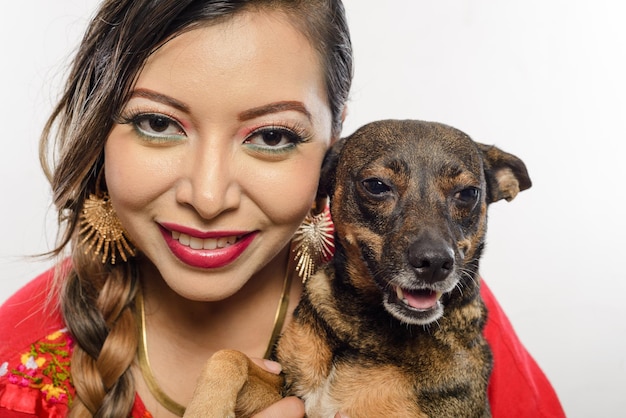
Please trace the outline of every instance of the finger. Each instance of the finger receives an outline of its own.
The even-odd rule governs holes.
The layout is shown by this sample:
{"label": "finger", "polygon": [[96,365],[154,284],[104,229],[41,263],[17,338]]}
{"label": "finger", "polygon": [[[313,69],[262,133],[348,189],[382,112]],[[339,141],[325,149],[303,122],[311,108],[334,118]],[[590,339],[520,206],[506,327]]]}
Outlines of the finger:
{"label": "finger", "polygon": [[253,418],[303,418],[305,413],[304,405],[303,401],[296,397],[291,396],[282,399],[272,405],[254,416]]}
{"label": "finger", "polygon": [[252,361],[260,367],[271,373],[276,374],[280,374],[282,370],[282,366],[277,362],[265,359],[255,358],[251,358]]}

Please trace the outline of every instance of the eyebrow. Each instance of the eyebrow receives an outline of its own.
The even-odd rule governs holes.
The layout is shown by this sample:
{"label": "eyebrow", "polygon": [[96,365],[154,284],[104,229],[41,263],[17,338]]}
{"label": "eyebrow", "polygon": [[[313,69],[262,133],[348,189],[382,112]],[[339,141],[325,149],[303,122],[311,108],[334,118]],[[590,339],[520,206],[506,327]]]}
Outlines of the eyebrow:
{"label": "eyebrow", "polygon": [[246,110],[238,115],[239,121],[245,121],[269,114],[287,111],[294,111],[299,112],[305,115],[311,121],[311,113],[306,108],[302,102],[296,101],[279,101],[281,102],[276,102]]}
{"label": "eyebrow", "polygon": [[189,107],[185,104],[171,97],[150,90],[144,89],[137,89],[132,92],[131,97],[139,97],[148,99],[154,101],[159,102],[172,107],[184,112],[189,112]]}
{"label": "eyebrow", "polygon": [[[238,114],[239,121],[245,121],[269,114],[287,111],[296,111],[305,115],[310,121],[312,116],[302,102],[296,101],[280,101],[246,110]],[[187,105],[169,96],[145,89],[137,89],[132,92],[131,97],[139,97],[144,98],[165,104],[184,112],[191,111]]]}

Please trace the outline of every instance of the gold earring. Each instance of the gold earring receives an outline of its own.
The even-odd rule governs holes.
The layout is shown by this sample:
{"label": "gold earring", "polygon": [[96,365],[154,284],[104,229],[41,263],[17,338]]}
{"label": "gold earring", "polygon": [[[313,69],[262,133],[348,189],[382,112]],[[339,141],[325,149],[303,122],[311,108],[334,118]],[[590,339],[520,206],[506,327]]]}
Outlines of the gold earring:
{"label": "gold earring", "polygon": [[89,240],[89,245],[85,250],[85,254],[92,252],[96,257],[102,252],[101,262],[104,264],[110,260],[111,265],[116,263],[116,252],[126,262],[129,256],[135,256],[135,251],[130,245],[127,235],[114,210],[107,192],[102,192],[96,191],[96,194],[90,194],[84,204],[81,216],[79,235],[82,237],[81,244],[86,244]]}
{"label": "gold earring", "polygon": [[296,264],[296,270],[303,283],[323,264],[329,261],[332,257],[334,250],[334,238],[333,233],[334,229],[330,214],[326,205],[326,199],[318,200],[313,208],[306,217],[294,235],[294,248]]}

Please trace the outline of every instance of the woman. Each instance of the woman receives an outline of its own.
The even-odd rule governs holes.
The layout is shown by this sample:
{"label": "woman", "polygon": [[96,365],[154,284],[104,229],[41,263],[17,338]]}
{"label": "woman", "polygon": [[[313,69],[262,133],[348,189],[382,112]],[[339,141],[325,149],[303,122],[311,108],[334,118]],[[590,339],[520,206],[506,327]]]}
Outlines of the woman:
{"label": "woman", "polygon": [[[34,280],[4,304],[0,311],[0,335],[10,336],[0,347],[0,416],[82,416],[180,416],[191,397],[197,377],[208,356],[222,348],[236,348],[256,359],[270,371],[278,372],[280,365],[261,359],[270,355],[272,345],[298,300],[302,283],[294,278],[292,238],[314,205],[320,164],[327,148],[340,134],[352,73],[351,47],[342,4],[338,0],[180,1],[105,0],[83,39],[61,101],[51,117],[42,137],[42,161],[52,183],[62,234],[55,255],[71,248],[71,256],[56,269]],[[484,294],[493,317],[487,332],[497,360],[489,393],[495,414],[540,416],[541,409],[562,416],[558,400],[544,377],[518,341],[496,303],[485,288]],[[284,398],[258,416],[303,416],[303,405],[297,398]],[[45,158],[54,149],[58,158],[52,165]],[[519,371],[509,374],[511,363],[516,361]]]}

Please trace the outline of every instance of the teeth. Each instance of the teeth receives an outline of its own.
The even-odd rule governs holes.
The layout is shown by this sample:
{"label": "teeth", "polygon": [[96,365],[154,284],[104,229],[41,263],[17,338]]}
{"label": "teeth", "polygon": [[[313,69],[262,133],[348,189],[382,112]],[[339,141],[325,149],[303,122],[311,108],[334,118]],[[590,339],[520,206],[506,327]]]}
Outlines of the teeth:
{"label": "teeth", "polygon": [[189,246],[190,244],[191,238],[189,235],[183,234],[181,233],[178,239],[180,243],[186,246]]}
{"label": "teeth", "polygon": [[217,247],[222,248],[229,244],[228,238],[219,238],[217,241]]}
{"label": "teeth", "polygon": [[198,238],[194,237],[191,237],[189,246],[193,249],[202,249],[203,247],[203,239]]}
{"label": "teeth", "polygon": [[404,295],[402,290],[398,285],[396,288],[395,286],[396,293],[399,300],[404,300]]}
{"label": "teeth", "polygon": [[204,239],[195,237],[176,231],[172,231],[172,238],[177,240],[183,245],[188,246],[193,249],[204,249],[211,250],[219,248],[224,248],[233,244],[237,241],[238,237],[236,236],[225,237],[215,238],[208,238]]}

